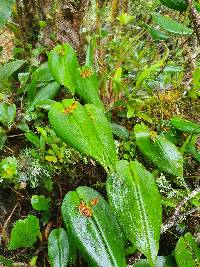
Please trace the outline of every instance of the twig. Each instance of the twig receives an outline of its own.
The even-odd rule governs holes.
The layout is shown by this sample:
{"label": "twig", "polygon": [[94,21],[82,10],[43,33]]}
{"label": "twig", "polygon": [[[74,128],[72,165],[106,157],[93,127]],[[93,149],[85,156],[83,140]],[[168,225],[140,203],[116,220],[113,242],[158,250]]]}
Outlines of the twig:
{"label": "twig", "polygon": [[[6,239],[7,239],[7,235],[6,231],[8,223],[10,220],[18,205],[18,202],[15,206],[7,219],[4,224],[1,232],[1,235],[4,239],[6,236]],[[5,240],[7,241],[8,241],[8,240]]]}
{"label": "twig", "polygon": [[199,208],[194,208],[190,210],[187,212],[180,214],[180,210],[182,206],[186,203],[192,198],[197,195],[200,191],[200,187],[198,187],[187,196],[177,205],[173,214],[162,227],[161,232],[162,233],[166,232],[169,228],[173,227],[176,222],[181,220],[191,214],[195,212],[200,210]]}

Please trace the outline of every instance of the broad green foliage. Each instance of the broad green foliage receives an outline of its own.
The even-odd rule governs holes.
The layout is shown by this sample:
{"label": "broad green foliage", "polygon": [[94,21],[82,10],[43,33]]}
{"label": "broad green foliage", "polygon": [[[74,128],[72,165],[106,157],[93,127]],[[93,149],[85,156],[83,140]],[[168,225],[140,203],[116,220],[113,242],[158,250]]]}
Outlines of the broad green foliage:
{"label": "broad green foliage", "polygon": [[159,242],[162,219],[162,213],[160,196],[156,186],[156,183],[153,176],[140,163],[136,161],[128,163],[127,161],[118,161],[116,168],[116,173],[109,176],[107,182],[107,189],[109,201],[116,211],[116,215],[120,220],[122,226],[128,238],[136,248],[140,250],[148,259],[152,267],[155,264],[159,246]]}
{"label": "broad green foliage", "polygon": [[99,82],[94,71],[90,67],[86,66],[80,67],[74,49],[68,44],[57,45],[53,50],[49,52],[48,57],[49,67],[53,76],[57,82],[63,85],[69,89],[73,94],[75,93],[79,95],[86,103],[91,103],[102,109],[104,109],[99,96],[98,90]]}
{"label": "broad green foliage", "polygon": [[0,3],[0,28],[2,28],[6,23],[11,15],[13,6],[14,6],[15,2],[15,0],[1,0]]}
{"label": "broad green foliage", "polygon": [[71,232],[77,247],[91,266],[99,266],[106,267],[110,266],[121,267],[125,267],[126,264],[123,247],[123,243],[119,227],[111,209],[108,204],[100,194],[89,187],[81,186],[74,191],[68,192],[63,201],[62,208],[62,215],[67,231]]}
{"label": "broad green foliage", "polygon": [[3,64],[5,65],[0,65],[0,83],[1,85],[2,81],[7,79],[8,78],[17,70],[27,61],[24,60],[17,60],[7,63]]}
{"label": "broad green foliage", "polygon": [[0,121],[4,126],[9,127],[11,126],[14,121],[14,120],[16,113],[16,108],[15,104],[8,104],[3,102],[1,103],[0,104]]}
{"label": "broad green foliage", "polygon": [[103,111],[91,104],[83,106],[74,100],[70,99],[68,100],[63,100],[62,103],[55,103],[51,108],[49,112],[49,120],[51,125],[53,129],[60,138],[65,142],[73,147],[79,151],[96,159],[105,169],[108,173],[114,169],[117,159],[114,141],[110,124],[107,120]]}
{"label": "broad green foliage", "polygon": [[179,117],[175,117],[170,120],[170,121],[175,128],[180,131],[185,132],[196,134],[200,133],[200,124],[189,121]]}
{"label": "broad green foliage", "polygon": [[30,103],[35,99],[37,92],[37,87],[39,83],[45,83],[50,82],[54,80],[53,76],[52,76],[47,62],[44,62],[40,67],[36,69],[32,76],[32,80],[28,87],[28,96]]}
{"label": "broad green foliage", "polygon": [[40,234],[39,221],[36,216],[30,215],[25,219],[23,220],[18,220],[15,224],[12,230],[11,235],[10,241],[8,245],[8,246],[10,249],[14,249],[30,247],[36,242]]}
{"label": "broad green foliage", "polygon": [[192,235],[190,233],[186,233],[184,236],[180,237],[180,238],[177,243],[175,250],[175,256],[178,267],[195,267],[199,266],[200,262],[200,251],[197,243],[194,239]]}
{"label": "broad green foliage", "polygon": [[41,88],[35,96],[33,100],[28,107],[27,111],[31,111],[36,106],[41,104],[39,103],[44,103],[44,100],[49,100],[54,98],[57,94],[60,88],[60,86],[57,82],[53,81],[54,82],[51,82],[47,85],[46,86]]}
{"label": "broad green foliage", "polygon": [[61,228],[57,229],[54,229],[50,234],[48,240],[48,254],[51,266],[52,267],[65,267],[68,265],[69,257],[69,243],[67,234],[65,230]]}
{"label": "broad green foliage", "polygon": [[41,195],[42,196],[37,195],[33,195],[31,199],[31,204],[34,209],[38,211],[48,211],[50,207],[50,198],[46,198],[45,196]]}
{"label": "broad green foliage", "polygon": [[50,70],[53,76],[57,82],[66,87],[73,93],[75,93],[76,87],[75,81],[74,78],[74,74],[76,74],[78,70],[79,66],[75,51],[73,49],[69,44],[64,44],[62,45],[58,45],[52,50],[48,53],[48,62]]}
{"label": "broad green foliage", "polygon": [[189,28],[182,24],[175,21],[168,17],[157,14],[154,14],[153,17],[155,21],[160,27],[169,32],[172,33],[179,35],[191,35],[193,31]]}
{"label": "broad green foliage", "polygon": [[143,124],[139,124],[135,125],[134,130],[136,138],[136,143],[140,150],[147,158],[153,162],[155,166],[159,168],[160,170],[173,175],[182,177],[183,173],[183,157],[181,153],[175,145],[165,138],[159,135],[155,132],[150,132],[147,127]]}
{"label": "broad green foliage", "polygon": [[186,11],[188,6],[187,3],[187,1],[185,0],[160,0],[161,3],[167,7],[174,10],[182,11]]}

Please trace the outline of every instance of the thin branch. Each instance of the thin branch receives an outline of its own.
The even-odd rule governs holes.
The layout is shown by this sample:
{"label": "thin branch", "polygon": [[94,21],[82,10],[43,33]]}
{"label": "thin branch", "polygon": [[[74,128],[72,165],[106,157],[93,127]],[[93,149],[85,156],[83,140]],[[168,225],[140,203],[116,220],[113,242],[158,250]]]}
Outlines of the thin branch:
{"label": "thin branch", "polygon": [[161,232],[162,233],[166,232],[168,229],[174,226],[176,222],[181,220],[185,218],[189,215],[197,211],[200,211],[200,209],[198,208],[194,208],[184,213],[180,214],[180,211],[184,204],[185,204],[192,198],[197,195],[200,191],[200,187],[198,187],[187,196],[177,205],[173,214],[162,227]]}

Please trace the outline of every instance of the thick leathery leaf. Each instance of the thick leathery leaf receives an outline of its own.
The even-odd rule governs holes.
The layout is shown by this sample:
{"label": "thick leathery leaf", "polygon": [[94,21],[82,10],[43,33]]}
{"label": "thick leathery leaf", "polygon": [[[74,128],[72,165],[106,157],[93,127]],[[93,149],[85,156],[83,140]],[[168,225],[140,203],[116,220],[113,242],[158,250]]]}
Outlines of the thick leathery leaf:
{"label": "thick leathery leaf", "polygon": [[118,224],[112,212],[112,210],[108,204],[98,192],[90,188],[82,186],[75,191],[69,192],[64,198],[62,206],[62,215],[66,228],[73,236],[77,247],[92,267],[126,267],[122,238]]}
{"label": "thick leathery leaf", "polygon": [[167,40],[171,37],[170,36],[166,34],[166,33],[156,29],[157,28],[152,27],[151,26],[148,30],[149,33],[154,40],[162,41],[163,40]]}
{"label": "thick leathery leaf", "polygon": [[58,45],[52,50],[48,53],[48,62],[50,70],[53,76],[57,82],[66,87],[73,93],[75,92],[75,81],[79,66],[75,51],[74,50],[69,44],[64,44],[62,45]]}
{"label": "thick leathery leaf", "polygon": [[69,243],[67,234],[65,230],[61,228],[57,229],[54,229],[50,234],[48,240],[48,254],[51,266],[52,267],[66,267],[68,263],[69,259]]}
{"label": "thick leathery leaf", "polygon": [[179,267],[195,267],[199,266],[200,262],[200,251],[197,243],[194,239],[193,237],[190,233],[186,233],[184,236],[180,237],[180,238],[177,243],[175,250],[175,255],[176,261]]}
{"label": "thick leathery leaf", "polygon": [[175,117],[170,120],[170,121],[175,128],[180,131],[185,132],[193,133],[195,134],[200,133],[200,124],[189,121],[179,117]]}
{"label": "thick leathery leaf", "polygon": [[80,67],[74,49],[68,44],[57,45],[53,50],[49,52],[48,57],[49,66],[53,76],[57,82],[63,85],[69,89],[72,93],[78,94],[85,103],[90,103],[95,105],[103,110],[104,108],[100,98],[98,90],[99,86],[99,82],[95,73],[90,67],[86,66]]}
{"label": "thick leathery leaf", "polygon": [[[157,261],[155,266],[158,267],[177,267],[177,265],[173,256],[158,256],[157,259]],[[142,259],[137,262],[137,263],[132,266],[135,267],[150,267],[150,265],[148,261],[149,260],[143,259]]]}
{"label": "thick leathery leaf", "polygon": [[35,96],[33,100],[28,107],[27,111],[30,111],[34,109],[34,108],[40,101],[48,99],[53,99],[57,94],[59,90],[60,86],[57,82],[53,81],[54,82],[51,82],[47,85],[39,90],[37,94]]}
{"label": "thick leathery leaf", "polygon": [[13,6],[15,2],[15,0],[1,0],[0,3],[0,28],[2,28],[6,23],[11,15]]}
{"label": "thick leathery leaf", "polygon": [[86,66],[85,66],[78,72],[78,76],[75,78],[76,84],[76,92],[81,98],[86,103],[90,103],[95,105],[103,110],[104,110],[104,108],[99,96],[98,90],[99,86],[99,81],[96,76],[96,75],[92,69]]}
{"label": "thick leathery leaf", "polygon": [[191,35],[193,31],[193,30],[180,23],[176,22],[176,21],[171,19],[171,18],[157,14],[156,13],[153,17],[155,21],[160,27],[169,32],[179,35]]}
{"label": "thick leathery leaf", "polygon": [[72,99],[67,100],[63,100],[62,103],[56,103],[51,106],[49,113],[49,117],[50,123],[53,129],[60,138],[65,142],[81,152],[94,158],[104,167],[107,172],[113,169],[117,160],[117,156],[113,137],[111,127],[105,116],[104,112],[100,109],[91,104],[83,106],[77,102]]}
{"label": "thick leathery leaf", "polygon": [[181,11],[186,11],[188,6],[188,5],[186,0],[160,0],[161,3],[167,7],[174,10]]}
{"label": "thick leathery leaf", "polygon": [[149,132],[147,127],[143,124],[139,124],[135,125],[134,130],[136,138],[136,143],[140,150],[149,160],[153,162],[155,166],[159,168],[160,170],[173,175],[182,177],[183,173],[183,157],[181,153],[175,145],[165,138],[161,136],[156,134],[156,132]]}
{"label": "thick leathery leaf", "polygon": [[107,189],[109,201],[116,211],[116,214],[120,220],[122,226],[128,238],[136,248],[140,250],[148,259],[152,267],[155,264],[159,245],[160,232],[162,220],[162,213],[160,196],[154,178],[151,173],[146,170],[140,163],[136,161],[128,163],[127,161],[119,161],[116,166],[116,173],[109,176],[107,182]]}

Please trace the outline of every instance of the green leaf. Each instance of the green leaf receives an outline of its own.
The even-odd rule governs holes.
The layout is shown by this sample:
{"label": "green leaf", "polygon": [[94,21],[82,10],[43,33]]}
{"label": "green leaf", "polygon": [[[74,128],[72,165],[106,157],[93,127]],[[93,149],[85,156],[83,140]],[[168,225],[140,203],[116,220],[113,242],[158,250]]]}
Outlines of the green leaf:
{"label": "green leaf", "polygon": [[0,129],[0,150],[2,150],[7,139],[7,136],[5,131],[1,126]]}
{"label": "green leaf", "polygon": [[48,62],[50,70],[53,76],[57,82],[66,87],[73,93],[75,93],[76,87],[74,77],[78,72],[79,66],[75,51],[74,50],[69,44],[65,44],[61,45],[58,45],[52,50],[48,53]]}
{"label": "green leaf", "polygon": [[49,52],[48,57],[49,67],[55,80],[69,89],[72,94],[77,93],[85,103],[89,103],[94,104],[98,107],[104,110],[104,108],[100,99],[98,91],[99,86],[99,82],[94,71],[90,67],[85,65],[81,68],[79,65],[74,49],[68,44],[57,45],[53,50]]}
{"label": "green leaf", "polygon": [[0,3],[0,28],[4,27],[4,26],[8,20],[11,15],[13,6],[14,6],[15,2],[15,0],[5,0],[7,1],[1,0]]}
{"label": "green leaf", "polygon": [[0,83],[1,85],[2,81],[7,79],[8,78],[17,70],[27,61],[24,60],[17,60],[7,63],[3,64],[5,65],[0,65]]}
{"label": "green leaf", "polygon": [[157,28],[151,27],[149,27],[148,31],[151,36],[154,40],[162,41],[163,40],[167,40],[171,37],[170,36],[166,34],[166,33],[156,29]]}
{"label": "green leaf", "polygon": [[[177,265],[173,256],[158,256],[157,259],[157,261],[155,266],[158,267],[177,267]],[[137,263],[132,266],[135,267],[150,267],[150,265],[148,261],[149,260],[143,259],[142,259],[137,262]]]}
{"label": "green leaf", "polygon": [[177,243],[175,250],[175,256],[178,267],[195,267],[199,266],[200,262],[200,251],[197,243],[194,239],[192,235],[190,233],[186,233],[184,236],[180,237],[180,238]]}
{"label": "green leaf", "polygon": [[105,169],[108,172],[114,168],[117,160],[117,156],[114,141],[110,124],[107,120],[104,112],[100,109],[91,104],[83,106],[71,98],[67,100],[63,100],[62,103],[55,103],[51,108],[49,112],[49,120],[51,125],[53,129],[56,133],[62,140],[76,149],[82,153],[90,156],[97,160]]}
{"label": "green leaf", "polygon": [[0,166],[0,174],[1,178],[4,178],[9,179],[14,177],[17,173],[17,163],[15,157],[9,157],[5,158],[1,161]]}
{"label": "green leaf", "polygon": [[68,265],[69,257],[69,243],[67,234],[65,230],[61,228],[57,229],[54,229],[50,234],[48,240],[48,254],[51,266],[52,267],[65,267]]}
{"label": "green leaf", "polygon": [[14,120],[16,113],[16,108],[15,104],[8,104],[3,102],[1,103],[0,104],[0,122],[2,122],[5,126],[10,127],[14,121]]}
{"label": "green leaf", "polygon": [[38,211],[48,211],[50,207],[50,200],[51,202],[50,198],[46,198],[45,196],[41,195],[42,196],[37,195],[33,195],[31,199],[31,204],[34,209]]}
{"label": "green leaf", "polygon": [[159,245],[160,232],[162,220],[161,199],[154,178],[151,173],[146,170],[140,163],[136,161],[128,163],[127,161],[118,161],[116,168],[116,173],[108,177],[107,184],[107,189],[109,201],[114,209],[116,210],[116,214],[128,238],[136,248],[140,250],[148,259],[152,267],[155,264],[157,256]]}
{"label": "green leaf", "polygon": [[27,109],[27,112],[32,111],[37,104],[44,100],[51,99],[53,99],[57,94],[60,88],[60,86],[57,82],[53,81],[54,82],[51,82],[47,85],[39,90],[39,91],[35,96],[33,100],[30,104]]}
{"label": "green leaf", "polygon": [[156,13],[153,17],[155,21],[160,27],[169,32],[179,35],[191,35],[193,31],[193,30],[180,23],[176,22],[176,21],[171,19],[171,18],[157,14]]}
{"label": "green leaf", "polygon": [[186,11],[188,7],[188,5],[186,0],[160,0],[161,3],[167,7],[174,10],[181,11]]}
{"label": "green leaf", "polygon": [[154,165],[160,169],[160,170],[173,175],[182,177],[183,173],[183,157],[181,153],[175,145],[165,138],[159,135],[158,136],[156,132],[149,132],[148,128],[143,124],[139,124],[135,125],[134,130],[136,138],[136,143],[140,150],[149,160],[153,162]]}
{"label": "green leaf", "polygon": [[33,77],[31,82],[28,88],[28,95],[29,101],[33,101],[37,92],[37,87],[38,83],[45,82],[50,82],[54,80],[54,79],[51,73],[47,62],[44,62],[38,69],[37,68],[33,74]]}
{"label": "green leaf", "polygon": [[62,216],[66,227],[73,237],[77,247],[92,267],[93,266],[108,266],[125,267],[126,265],[124,252],[122,238],[118,224],[108,204],[100,194],[94,190],[88,187],[82,186],[73,191],[69,192],[64,198],[62,206]]}
{"label": "green leaf", "polygon": [[199,145],[200,139],[200,135],[196,135],[192,136],[192,137],[187,147],[187,151],[192,154],[193,157],[199,162],[200,162],[200,143]]}
{"label": "green leaf", "polygon": [[32,247],[35,242],[36,242],[38,237],[40,234],[39,222],[38,218],[32,215],[28,215],[26,219],[22,220],[18,220],[15,224],[12,230],[11,235],[10,241],[8,245],[9,249],[14,249],[23,248]]}
{"label": "green leaf", "polygon": [[175,128],[180,131],[185,132],[197,134],[200,133],[200,124],[189,121],[179,117],[175,117],[170,120],[170,121]]}
{"label": "green leaf", "polygon": [[115,123],[111,123],[112,130],[113,134],[123,139],[127,140],[129,137],[129,131],[123,126],[119,125]]}
{"label": "green leaf", "polygon": [[13,267],[14,265],[13,266],[13,261],[10,259],[5,258],[5,257],[0,255],[0,263],[4,265],[2,267],[6,266],[7,267]]}

